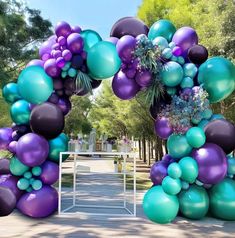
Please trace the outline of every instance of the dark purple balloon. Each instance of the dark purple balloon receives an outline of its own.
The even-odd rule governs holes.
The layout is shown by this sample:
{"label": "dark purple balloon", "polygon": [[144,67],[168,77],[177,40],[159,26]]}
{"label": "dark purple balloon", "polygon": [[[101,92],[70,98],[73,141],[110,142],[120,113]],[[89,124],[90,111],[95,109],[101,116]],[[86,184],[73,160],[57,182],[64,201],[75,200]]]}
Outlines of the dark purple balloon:
{"label": "dark purple balloon", "polygon": [[202,147],[198,149],[194,149],[192,153],[192,157],[197,161],[199,170],[199,174],[197,179],[206,184],[216,184],[222,181],[223,180],[227,173],[227,160],[226,156],[224,152],[218,145],[211,143],[207,143],[202,146]]}
{"label": "dark purple balloon", "polygon": [[[58,57],[56,60],[56,66],[61,69],[65,66],[66,62],[64,58],[62,57]],[[58,76],[59,76],[59,74],[55,75]]]}
{"label": "dark purple balloon", "polygon": [[17,131],[13,131],[12,136],[12,140],[14,141],[18,141],[20,139],[21,135],[21,133],[20,135]]}
{"label": "dark purple balloon", "polygon": [[61,90],[57,90],[55,91],[56,93],[59,97],[63,97],[65,94],[65,92],[62,88]]}
{"label": "dark purple balloon", "polygon": [[57,36],[58,37],[62,36],[66,37],[71,33],[71,29],[70,25],[66,22],[65,21],[61,21],[59,22],[58,22],[55,28],[55,32]]}
{"label": "dark purple balloon", "polygon": [[32,60],[28,63],[26,67],[33,66],[39,66],[44,67],[44,61],[39,59],[34,59]]}
{"label": "dark purple balloon", "polygon": [[82,30],[80,26],[73,26],[71,29],[73,33],[81,33]]}
{"label": "dark purple balloon", "polygon": [[9,169],[10,164],[10,161],[8,159],[2,158],[0,160],[0,175],[7,174],[11,173],[10,172],[10,167]]}
{"label": "dark purple balloon", "polygon": [[14,154],[16,153],[16,149],[17,141],[13,141],[9,143],[8,148],[9,151]]}
{"label": "dark purple balloon", "polygon": [[164,163],[161,161],[157,162],[155,162],[152,166],[150,172],[150,178],[152,181],[154,185],[159,185],[161,184],[163,179],[167,176],[167,163]]}
{"label": "dark purple balloon", "polygon": [[41,167],[42,168],[42,172],[40,176],[41,181],[45,184],[50,185],[54,184],[58,179],[59,177],[59,168],[58,164],[55,163],[51,161],[45,161]]}
{"label": "dark purple balloon", "polygon": [[61,71],[61,69],[57,66],[56,59],[49,59],[45,62],[44,67],[44,69],[47,74],[52,77],[58,77],[60,75]]}
{"label": "dark purple balloon", "polygon": [[70,51],[75,54],[80,53],[82,52],[83,48],[83,43],[84,45],[83,39],[80,34],[76,33],[73,33],[69,35],[67,39],[67,46]]}
{"label": "dark purple balloon", "polygon": [[138,71],[135,77],[135,79],[138,85],[140,85],[142,87],[146,87],[150,86],[153,78],[152,79],[152,75],[150,71],[146,70],[142,71]]}
{"label": "dark purple balloon", "polygon": [[82,56],[79,54],[75,55],[72,57],[71,63],[71,67],[77,69],[81,68],[83,64],[84,60]]}
{"label": "dark purple balloon", "polygon": [[72,106],[70,101],[69,99],[64,97],[65,98],[60,98],[57,104],[57,105],[62,111],[64,115],[67,115],[71,109]]}
{"label": "dark purple balloon", "polygon": [[63,82],[61,78],[54,78],[53,81],[53,87],[55,90],[59,90],[63,89],[64,85],[63,86]]}
{"label": "dark purple balloon", "polygon": [[208,52],[206,48],[204,46],[200,45],[195,45],[191,47],[188,51],[188,57],[191,62],[195,64],[199,65],[203,63],[207,60],[208,56]]}
{"label": "dark purple balloon", "polygon": [[164,139],[168,139],[168,138],[173,132],[173,130],[171,126],[170,125],[169,119],[168,119],[164,117],[160,118],[158,118],[155,122],[155,132],[160,138]]}
{"label": "dark purple balloon", "polygon": [[57,104],[59,100],[59,97],[56,93],[52,93],[48,100],[47,101],[54,104]]}
{"label": "dark purple balloon", "polygon": [[138,72],[134,69],[130,68],[126,69],[123,70],[123,71],[126,75],[128,78],[132,79],[136,76],[136,72]]}
{"label": "dark purple balloon", "polygon": [[173,162],[174,162],[174,160],[171,155],[167,154],[165,154],[162,158],[162,162],[167,164],[168,165]]}
{"label": "dark purple balloon", "polygon": [[57,38],[57,42],[58,42],[60,46],[62,46],[66,45],[66,37],[62,36],[60,36]]}
{"label": "dark purple balloon", "polygon": [[55,188],[51,187],[52,186],[45,185],[39,190],[35,190],[29,193],[24,194],[20,199],[17,204],[17,209],[22,213],[30,217],[37,218],[43,218],[48,216],[52,214],[57,210],[58,206],[58,194]]}
{"label": "dark purple balloon", "polygon": [[119,39],[116,37],[110,37],[105,40],[106,41],[113,43],[115,45],[116,45]]}
{"label": "dark purple balloon", "polygon": [[0,150],[6,150],[8,145],[12,140],[12,135],[13,131],[12,128],[0,128]]}
{"label": "dark purple balloon", "polygon": [[0,217],[2,216],[6,216],[13,212],[14,209],[16,205],[16,198],[12,191],[9,189],[5,187],[1,187],[0,185]]}

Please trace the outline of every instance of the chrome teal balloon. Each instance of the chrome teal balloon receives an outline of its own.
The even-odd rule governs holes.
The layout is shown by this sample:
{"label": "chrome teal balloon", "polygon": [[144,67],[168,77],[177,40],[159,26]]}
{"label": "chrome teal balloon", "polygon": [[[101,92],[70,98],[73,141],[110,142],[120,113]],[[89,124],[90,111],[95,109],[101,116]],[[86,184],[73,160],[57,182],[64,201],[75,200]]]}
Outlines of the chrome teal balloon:
{"label": "chrome teal balloon", "polygon": [[18,100],[11,106],[10,110],[10,114],[13,121],[14,122],[17,124],[28,124],[29,122],[30,114],[31,112],[29,107],[29,103],[27,101],[23,100]]}
{"label": "chrome teal balloon", "polygon": [[196,75],[198,70],[195,64],[191,63],[188,63],[184,64],[183,68],[184,72],[184,76],[187,77],[189,77],[193,79]]}
{"label": "chrome teal balloon", "polygon": [[210,210],[213,215],[218,218],[226,220],[235,220],[235,181],[229,178],[225,178],[224,180],[217,184],[213,186],[209,193],[210,201]]}
{"label": "chrome teal balloon", "polygon": [[41,189],[43,184],[42,184],[41,180],[34,180],[32,184],[32,188],[35,190],[40,190]]}
{"label": "chrome teal balloon", "polygon": [[172,52],[171,48],[165,48],[162,52],[162,56],[166,59],[170,59],[172,56]]}
{"label": "chrome teal balloon", "polygon": [[179,201],[179,208],[181,213],[186,217],[192,219],[200,219],[204,217],[207,213],[209,208],[209,198],[207,192],[203,187],[195,185],[191,185],[187,190],[183,190],[179,193],[178,197]]}
{"label": "chrome teal balloon", "polygon": [[172,61],[168,62],[169,63],[164,64],[163,68],[160,74],[161,79],[163,84],[169,87],[173,87],[178,85],[180,84],[182,79],[183,79],[183,70],[181,66],[181,65],[176,62]]}
{"label": "chrome teal balloon", "polygon": [[170,42],[173,36],[176,31],[176,28],[171,21],[163,19],[156,22],[151,26],[148,34],[148,38],[151,40],[159,36],[161,36],[167,39],[168,42]]}
{"label": "chrome teal balloon", "polygon": [[17,187],[21,190],[26,190],[29,186],[30,185],[29,180],[25,178],[20,178],[22,179],[19,179],[17,183]]}
{"label": "chrome teal balloon", "polygon": [[180,167],[182,172],[181,179],[189,183],[194,183],[196,179],[198,176],[198,165],[196,161],[191,157],[183,157],[179,162]]}
{"label": "chrome teal balloon", "polygon": [[13,175],[17,176],[21,176],[30,169],[29,168],[29,167],[25,165],[21,162],[15,157],[13,157],[10,162],[10,170]]}
{"label": "chrome teal balloon", "polygon": [[87,57],[87,65],[90,72],[95,78],[100,79],[105,79],[110,77],[117,73],[119,70],[121,65],[121,61],[116,50],[116,48],[114,44],[110,42],[102,41],[99,42],[89,49]]}
{"label": "chrome teal balloon", "polygon": [[173,195],[169,195],[163,191],[162,186],[158,185],[160,186],[155,186],[148,190],[144,197],[143,202],[143,207],[145,215],[152,221],[158,223],[163,224],[168,223],[175,219],[179,209],[179,204],[177,196]]}
{"label": "chrome teal balloon", "polygon": [[18,85],[15,83],[7,83],[9,84],[5,85],[2,91],[3,98],[4,98],[6,102],[11,103],[13,103],[18,100],[22,98],[21,97],[18,90]]}
{"label": "chrome teal balloon", "polygon": [[177,178],[175,179],[169,176],[167,176],[163,179],[162,183],[162,187],[164,191],[165,192],[170,195],[174,195],[178,194],[181,190],[181,183],[180,179]]}
{"label": "chrome teal balloon", "polygon": [[30,66],[26,68],[20,73],[20,74],[18,78],[18,86],[19,92],[22,97],[29,102],[33,104],[39,104],[46,101],[49,98],[53,91],[53,82],[51,77],[47,75],[43,68],[40,66]]}
{"label": "chrome teal balloon", "polygon": [[168,152],[173,158],[181,158],[185,156],[189,155],[192,150],[192,148],[189,144],[187,140],[185,135],[179,135],[173,134],[168,138],[167,142],[167,146]]}
{"label": "chrome teal balloon", "polygon": [[226,98],[234,91],[235,87],[235,66],[228,60],[222,57],[214,57],[209,59],[204,63],[200,66],[198,76],[198,82],[203,85],[204,89],[208,92],[209,96],[209,99],[211,103],[215,103],[220,101]]}
{"label": "chrome teal balloon", "polygon": [[193,127],[191,128],[187,131],[186,136],[188,142],[191,146],[195,148],[199,148],[204,145],[206,140],[206,136],[204,130],[199,127]]}
{"label": "chrome teal balloon", "polygon": [[175,87],[166,87],[166,90],[167,94],[171,95],[172,96],[176,94],[177,90],[177,88]]}
{"label": "chrome teal balloon", "polygon": [[93,46],[100,41],[102,41],[102,39],[100,35],[96,32],[92,30],[88,30],[90,29],[86,30],[85,30],[80,33],[81,37],[82,36],[84,44],[84,50],[87,51]]}
{"label": "chrome teal balloon", "polygon": [[168,175],[173,178],[176,179],[181,177],[182,173],[181,169],[178,163],[174,162],[175,163],[172,163],[168,166],[167,171]]}
{"label": "chrome teal balloon", "polygon": [[157,37],[152,41],[155,46],[157,46],[162,52],[165,48],[169,48],[167,47],[169,46],[167,41],[164,37],[158,36],[160,37]]}
{"label": "chrome teal balloon", "polygon": [[181,88],[192,88],[194,86],[194,82],[192,78],[190,77],[184,77],[181,82],[180,84]]}

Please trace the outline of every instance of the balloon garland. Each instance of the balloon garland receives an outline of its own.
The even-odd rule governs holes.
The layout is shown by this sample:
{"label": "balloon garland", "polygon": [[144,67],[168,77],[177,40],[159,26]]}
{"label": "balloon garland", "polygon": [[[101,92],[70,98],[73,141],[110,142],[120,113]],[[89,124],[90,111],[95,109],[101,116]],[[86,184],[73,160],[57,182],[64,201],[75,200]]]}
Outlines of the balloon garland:
{"label": "balloon garland", "polygon": [[125,17],[116,22],[112,28],[109,39],[103,40],[98,33],[92,30],[83,30],[78,26],[71,27],[67,22],[59,22],[55,28],[55,34],[42,44],[39,50],[40,59],[33,59],[19,75],[17,83],[9,83],[3,89],[3,97],[11,105],[10,112],[14,125],[10,128],[0,128],[0,149],[9,151],[13,155],[10,161],[6,159],[0,159],[0,216],[9,215],[16,208],[25,215],[36,218],[49,216],[56,211],[58,203],[58,193],[52,186],[59,178],[59,153],[68,149],[68,137],[63,133],[64,119],[71,109],[70,97],[73,95],[84,96],[100,85],[103,79],[113,77],[112,88],[115,95],[122,100],[130,100],[138,94],[144,95],[150,107],[150,113],[155,121],[155,129],[156,135],[167,141],[167,154],[151,168],[150,175],[153,185],[145,195],[143,202],[144,212],[151,221],[165,223],[172,221],[180,211],[183,216],[193,219],[199,219],[206,215],[210,206],[212,215],[227,220],[235,220],[235,182],[233,178],[235,174],[235,158],[230,154],[235,148],[235,126],[219,114],[213,114],[210,105],[226,98],[235,90],[235,66],[229,61],[221,57],[208,58],[207,48],[198,44],[198,37],[196,31],[188,26],[177,29],[169,20],[159,20],[149,28],[141,20],[131,17]]}

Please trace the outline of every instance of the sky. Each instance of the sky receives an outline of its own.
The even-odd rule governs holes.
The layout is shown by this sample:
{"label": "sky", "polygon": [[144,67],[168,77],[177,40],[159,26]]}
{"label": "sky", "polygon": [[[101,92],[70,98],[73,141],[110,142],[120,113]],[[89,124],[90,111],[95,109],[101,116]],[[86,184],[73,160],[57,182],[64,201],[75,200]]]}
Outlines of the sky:
{"label": "sky", "polygon": [[31,8],[33,8],[41,10],[41,14],[45,19],[49,19],[54,26],[59,21],[63,20],[68,22],[71,25],[78,25],[84,29],[91,29],[97,31],[102,37],[104,39],[108,37],[113,24],[118,20],[123,17],[130,16],[136,16],[138,8],[143,0],[27,0],[27,5]]}

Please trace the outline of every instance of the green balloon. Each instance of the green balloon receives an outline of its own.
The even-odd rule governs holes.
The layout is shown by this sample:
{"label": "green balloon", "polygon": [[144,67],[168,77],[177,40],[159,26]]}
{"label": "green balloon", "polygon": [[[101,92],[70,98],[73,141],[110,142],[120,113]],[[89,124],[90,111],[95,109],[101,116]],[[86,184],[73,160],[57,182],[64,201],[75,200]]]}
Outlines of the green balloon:
{"label": "green balloon", "polygon": [[175,163],[172,163],[168,166],[167,171],[168,175],[173,178],[176,179],[181,177],[182,173],[181,169],[178,163],[174,162]]}
{"label": "green balloon", "polygon": [[6,102],[11,103],[13,103],[18,100],[22,98],[21,97],[18,90],[18,85],[15,83],[7,83],[9,84],[5,85],[2,91],[3,98],[4,98]]}
{"label": "green balloon", "polygon": [[167,39],[168,42],[170,42],[173,36],[176,31],[176,27],[172,24],[172,22],[168,20],[163,19],[156,22],[151,26],[148,34],[148,38],[151,40],[159,36],[161,36]]}
{"label": "green balloon", "polygon": [[41,180],[34,180],[32,184],[32,188],[35,190],[40,190],[42,188],[42,184]]}
{"label": "green balloon", "polygon": [[194,86],[194,82],[192,78],[190,77],[184,77],[181,82],[180,84],[181,88],[192,88]]}
{"label": "green balloon", "polygon": [[188,63],[184,64],[183,68],[184,72],[184,76],[187,77],[189,77],[193,79],[196,75],[198,70],[195,64],[191,63]]}
{"label": "green balloon", "polygon": [[16,157],[13,157],[10,162],[10,170],[12,174],[16,176],[20,176],[24,174],[25,172],[29,170],[29,167],[20,162]]}
{"label": "green balloon", "polygon": [[92,30],[85,30],[80,33],[81,37],[82,36],[84,43],[84,49],[87,53],[89,50],[89,49],[97,43],[101,41],[102,41],[102,39],[100,35],[96,32]]}
{"label": "green balloon", "polygon": [[204,145],[206,140],[206,136],[204,130],[199,127],[193,127],[191,128],[187,131],[186,136],[188,142],[191,146],[195,148],[199,148]]}
{"label": "green balloon", "polygon": [[18,86],[19,92],[22,97],[29,102],[33,104],[39,104],[46,101],[49,98],[53,91],[53,81],[51,77],[47,75],[43,68],[40,66],[30,66],[26,68],[25,68],[20,74],[18,78]]}
{"label": "green balloon", "polygon": [[29,180],[25,178],[20,178],[22,179],[18,180],[17,185],[17,187],[21,190],[27,190],[30,185]]}
{"label": "green balloon", "polygon": [[156,46],[162,51],[166,48],[168,48],[168,45],[169,47],[167,40],[163,37],[159,36],[157,37],[153,40],[153,44]]}
{"label": "green balloon", "polygon": [[181,183],[180,179],[176,178],[178,179],[171,178],[170,176],[166,176],[163,180],[162,183],[162,187],[164,191],[165,192],[170,195],[174,195],[178,194],[181,190]]}
{"label": "green balloon", "polygon": [[185,135],[179,135],[173,134],[168,138],[167,143],[167,148],[170,155],[174,158],[181,158],[185,156],[189,155],[192,150],[192,148],[189,144],[187,140]]}
{"label": "green balloon", "polygon": [[234,180],[229,178],[225,178],[225,179],[211,188],[209,193],[210,197],[210,209],[212,213],[215,217],[220,218],[226,220],[235,220],[235,182]]}
{"label": "green balloon", "polygon": [[203,86],[208,93],[209,95],[209,99],[211,103],[215,103],[220,101],[226,98],[234,91],[235,87],[235,66],[228,60],[222,57],[214,57],[209,59],[199,67],[198,80],[200,84],[203,84]]}
{"label": "green balloon", "polygon": [[195,185],[191,185],[188,190],[183,190],[179,193],[178,197],[179,201],[179,208],[181,213],[186,217],[192,219],[200,219],[204,217],[207,213],[209,208],[209,198],[205,188]]}
{"label": "green balloon", "polygon": [[117,73],[120,68],[121,64],[121,61],[117,53],[115,45],[113,43],[104,41],[100,41],[91,48],[89,49],[87,57],[87,65],[90,72],[95,78],[101,79],[105,79],[110,77]]}
{"label": "green balloon", "polygon": [[37,166],[35,167],[33,167],[32,170],[32,174],[35,176],[40,176],[42,172],[42,171],[41,167]]}
{"label": "green balloon", "polygon": [[198,165],[196,161],[191,157],[183,157],[179,162],[180,167],[182,171],[181,179],[189,183],[194,183],[198,175]]}
{"label": "green balloon", "polygon": [[177,196],[168,194],[163,191],[162,186],[158,185],[159,186],[155,186],[148,190],[144,197],[143,202],[143,207],[145,215],[152,221],[158,223],[163,224],[168,223],[175,219],[179,209],[179,204]]}
{"label": "green balloon", "polygon": [[162,70],[161,71],[160,76],[162,81],[164,85],[171,87],[172,87],[176,86],[180,84],[182,79],[183,79],[183,70],[181,66],[181,65],[176,62],[172,61],[170,61],[164,65]]}
{"label": "green balloon", "polygon": [[30,112],[29,103],[27,101],[23,100],[18,100],[11,106],[10,113],[12,120],[17,124],[28,124],[29,122],[30,116],[31,110]]}
{"label": "green balloon", "polygon": [[231,175],[235,175],[235,158],[233,157],[228,157],[227,162],[228,160],[228,174]]}

